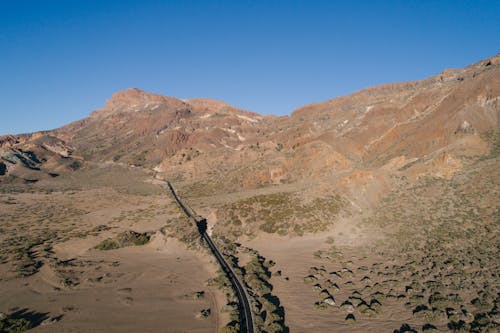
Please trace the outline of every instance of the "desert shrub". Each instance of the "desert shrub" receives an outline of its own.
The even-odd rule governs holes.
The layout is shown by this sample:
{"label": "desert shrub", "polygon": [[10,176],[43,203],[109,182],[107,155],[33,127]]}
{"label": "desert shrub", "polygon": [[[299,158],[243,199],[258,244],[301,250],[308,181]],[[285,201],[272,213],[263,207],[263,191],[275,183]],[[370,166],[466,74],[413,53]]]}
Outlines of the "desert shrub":
{"label": "desert shrub", "polygon": [[11,333],[24,332],[34,327],[33,322],[25,318],[14,318],[10,316],[2,314],[3,319],[0,319],[0,332],[4,333]]}
{"label": "desert shrub", "polygon": [[327,310],[329,308],[328,304],[325,303],[320,301],[316,301],[318,302],[315,302],[313,306],[315,308],[313,309],[320,310]]}
{"label": "desert shrub", "polygon": [[240,329],[239,324],[235,323],[237,324],[225,326],[221,328],[218,332],[219,333],[239,333],[240,331]]}
{"label": "desert shrub", "polygon": [[146,233],[139,233],[132,231],[127,231],[120,233],[117,237],[117,241],[121,244],[122,248],[124,246],[129,246],[134,245],[136,246],[143,245],[149,242],[150,238],[150,234]]}
{"label": "desert shrub", "polygon": [[411,326],[407,324],[402,324],[399,330],[394,330],[394,333],[417,333],[417,331],[411,327]]}
{"label": "desert shrub", "polygon": [[430,310],[426,305],[422,304],[421,304],[417,306],[413,309],[413,315],[420,317],[422,317],[430,311]]}
{"label": "desert shrub", "polygon": [[352,313],[348,314],[345,318],[345,323],[348,324],[352,324],[356,322],[356,320],[355,316]]}
{"label": "desert shrub", "polygon": [[231,284],[228,278],[222,272],[221,271],[218,276],[214,278],[208,280],[208,285],[211,286],[216,286],[220,288],[231,288]]}
{"label": "desert shrub", "polygon": [[96,246],[95,247],[96,249],[101,250],[108,250],[117,249],[120,247],[117,241],[114,240],[110,238],[104,240]]}
{"label": "desert shrub", "polygon": [[470,325],[461,320],[459,321],[452,321],[447,324],[447,327],[454,332],[461,333],[470,332],[471,330],[471,329]]}
{"label": "desert shrub", "polygon": [[266,332],[271,333],[278,333],[285,332],[285,329],[280,323],[276,322],[272,322],[270,323],[265,325],[264,327]]}
{"label": "desert shrub", "polygon": [[95,227],[91,230],[91,232],[95,232],[95,233],[109,230],[112,228],[106,225],[99,225]]}
{"label": "desert shrub", "polygon": [[192,294],[192,298],[196,300],[199,299],[203,299],[205,296],[205,292],[203,291],[197,291]]}
{"label": "desert shrub", "polygon": [[318,277],[317,279],[316,277],[312,275],[307,275],[309,276],[304,277],[304,283],[313,283],[318,281]]}
{"label": "desert shrub", "polygon": [[491,305],[486,297],[476,297],[478,298],[474,298],[471,302],[471,304],[479,310],[483,311],[488,310],[491,308]]}
{"label": "desert shrub", "polygon": [[376,299],[372,299],[370,302],[370,307],[375,310],[377,310],[381,308],[382,304]]}
{"label": "desert shrub", "polygon": [[[243,247],[237,249],[248,254],[252,257],[243,267],[238,267],[238,260],[234,255],[230,261],[234,270],[239,270],[243,281],[251,290],[250,296],[251,298],[252,309],[254,313],[254,325],[258,331],[269,332],[285,332],[287,329],[284,322],[284,309],[280,304],[279,298],[271,294],[273,287],[269,282],[272,275],[269,268],[275,265],[275,261],[267,261],[264,257],[259,255],[257,251]],[[229,242],[223,246],[229,247],[233,244]]]}
{"label": "desert shrub", "polygon": [[478,313],[474,316],[474,320],[470,325],[470,331],[473,332],[495,332],[496,329],[498,329],[498,323],[492,321],[490,317],[485,313]]}
{"label": "desert shrub", "polygon": [[431,295],[430,296],[428,302],[431,306],[439,309],[443,309],[447,307],[450,303],[447,297],[444,295],[438,292],[436,292]]}
{"label": "desert shrub", "polygon": [[439,331],[436,326],[427,323],[422,326],[422,332],[429,333],[435,333],[439,332]]}
{"label": "desert shrub", "polygon": [[104,240],[95,247],[96,249],[101,250],[109,250],[116,249],[129,246],[136,246],[143,245],[149,242],[150,238],[150,234],[146,233],[139,233],[132,231],[126,231],[116,235],[118,236],[114,239],[109,238]]}
{"label": "desert shrub", "polygon": [[202,318],[204,319],[207,318],[211,315],[211,309],[209,308],[205,309],[200,310],[199,316],[197,317]]}

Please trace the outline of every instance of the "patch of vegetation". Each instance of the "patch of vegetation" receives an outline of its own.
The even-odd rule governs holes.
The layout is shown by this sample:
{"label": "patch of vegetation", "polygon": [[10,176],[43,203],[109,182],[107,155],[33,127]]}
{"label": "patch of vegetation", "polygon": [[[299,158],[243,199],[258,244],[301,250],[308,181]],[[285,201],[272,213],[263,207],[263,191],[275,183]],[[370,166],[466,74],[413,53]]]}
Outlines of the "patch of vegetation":
{"label": "patch of vegetation", "polygon": [[96,249],[101,250],[111,250],[120,248],[118,242],[110,238],[104,240],[96,246],[95,247]]}
{"label": "patch of vegetation", "polygon": [[[28,309],[21,309],[16,311],[9,314],[1,313],[0,311],[0,333],[14,333],[23,332],[31,329],[41,324],[45,321],[49,319],[46,313],[41,313],[33,311],[29,311]],[[58,321],[62,316],[50,319],[51,323]]]}
{"label": "patch of vegetation", "polygon": [[348,324],[354,324],[356,321],[356,319],[354,315],[352,314],[348,314],[345,318],[345,323]]}
{"label": "patch of vegetation", "polygon": [[337,261],[343,257],[342,251],[339,250],[336,246],[332,245],[327,249],[325,250],[318,250],[313,253],[313,257],[316,259],[321,260],[326,260],[333,261],[337,260]]}
{"label": "patch of vegetation", "polygon": [[197,317],[202,319],[206,319],[207,318],[211,315],[211,309],[209,308],[205,309],[202,309],[199,313]]}
{"label": "patch of vegetation", "polygon": [[[495,314],[495,302],[500,289],[498,278],[500,271],[498,264],[498,239],[500,223],[497,204],[500,193],[496,163],[478,161],[471,170],[466,170],[449,180],[431,177],[423,177],[413,184],[403,183],[382,201],[373,216],[365,220],[365,225],[382,229],[389,235],[383,242],[376,245],[372,251],[397,262],[391,265],[373,267],[368,273],[372,282],[383,277],[378,292],[385,294],[385,300],[374,293],[370,294],[379,300],[383,310],[385,302],[403,305],[422,326],[422,331],[433,333],[438,325],[446,325],[448,329],[457,332],[486,332],[496,329],[497,322],[491,319]],[[498,133],[491,133],[490,142],[491,152],[488,158],[498,158]],[[372,283],[370,289],[374,291],[376,284]],[[415,329],[403,327],[407,332]]]}
{"label": "patch of vegetation", "polygon": [[262,231],[268,233],[276,233],[282,235],[297,235],[301,236],[305,233],[312,233],[326,230],[334,221],[344,204],[343,199],[338,195],[333,195],[321,198],[315,198],[306,203],[299,197],[291,193],[278,193],[256,196],[225,205],[219,211],[219,215],[224,229],[236,238],[242,235],[252,235],[256,225]]}
{"label": "patch of vegetation", "polygon": [[227,325],[221,328],[218,332],[219,333],[239,333],[240,331],[240,327],[238,323],[234,323],[230,325]]}
{"label": "patch of vegetation", "polygon": [[104,240],[95,247],[96,249],[101,250],[109,250],[121,248],[123,247],[144,245],[149,242],[151,235],[150,233],[139,233],[132,231],[126,231],[119,234],[113,239],[109,238]]}
{"label": "patch of vegetation", "polygon": [[226,325],[219,330],[219,333],[225,333],[240,332],[239,316],[239,312],[237,300],[234,291],[230,282],[222,270],[218,270],[218,275],[214,278],[209,279],[207,283],[210,286],[214,286],[224,291],[225,293],[227,303],[225,308],[229,310],[229,314],[230,320]]}
{"label": "patch of vegetation", "polygon": [[52,254],[52,244],[64,241],[74,237],[79,237],[87,231],[73,227],[82,221],[82,215],[86,214],[86,211],[75,207],[59,205],[49,192],[37,192],[37,196],[43,196],[44,200],[31,200],[29,195],[19,195],[11,193],[7,195],[0,194],[0,209],[2,213],[0,219],[0,229],[5,230],[1,235],[0,259],[2,263],[11,266],[10,272],[14,272],[20,277],[28,277],[38,272],[40,268]]}
{"label": "patch of vegetation", "polygon": [[3,333],[11,333],[24,332],[34,327],[33,323],[29,320],[25,318],[14,318],[6,315],[0,314],[1,316],[5,318],[0,319],[0,332]]}
{"label": "patch of vegetation", "polygon": [[[273,260],[268,260],[262,256],[255,250],[232,243],[222,237],[224,254],[232,265],[235,272],[246,286],[249,291],[250,302],[254,313],[254,321],[257,331],[273,333],[286,332],[288,329],[285,324],[285,315],[284,308],[280,305],[280,301],[278,297],[272,294],[273,287],[270,281],[272,278],[273,274],[270,270],[275,264]],[[239,266],[238,254],[242,253],[250,257],[244,266]]]}
{"label": "patch of vegetation", "polygon": [[100,232],[109,230],[112,228],[106,225],[99,225],[95,227],[90,231],[95,235],[98,235]]}
{"label": "patch of vegetation", "polygon": [[205,298],[205,292],[203,291],[196,291],[198,292],[194,292],[192,296],[193,299],[196,300]]}
{"label": "patch of vegetation", "polygon": [[485,159],[496,158],[500,156],[500,131],[491,130],[484,133],[483,138],[485,138],[489,145],[490,149],[490,153],[484,157],[482,158]]}

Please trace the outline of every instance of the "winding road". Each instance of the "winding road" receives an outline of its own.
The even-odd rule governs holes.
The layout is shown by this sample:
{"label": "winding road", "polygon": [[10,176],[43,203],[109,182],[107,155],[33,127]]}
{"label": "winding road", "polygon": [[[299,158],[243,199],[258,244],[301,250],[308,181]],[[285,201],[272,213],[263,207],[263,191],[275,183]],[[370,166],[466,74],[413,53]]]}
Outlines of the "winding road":
{"label": "winding road", "polygon": [[250,304],[248,300],[248,295],[246,290],[224,258],[219,251],[206,231],[207,229],[207,223],[206,219],[198,217],[198,215],[181,201],[170,182],[167,181],[167,185],[174,198],[179,206],[188,218],[192,218],[195,222],[197,226],[201,236],[209,247],[219,263],[223,271],[229,279],[238,299],[240,307],[239,312],[240,328],[240,332],[245,333],[254,333],[253,316]]}

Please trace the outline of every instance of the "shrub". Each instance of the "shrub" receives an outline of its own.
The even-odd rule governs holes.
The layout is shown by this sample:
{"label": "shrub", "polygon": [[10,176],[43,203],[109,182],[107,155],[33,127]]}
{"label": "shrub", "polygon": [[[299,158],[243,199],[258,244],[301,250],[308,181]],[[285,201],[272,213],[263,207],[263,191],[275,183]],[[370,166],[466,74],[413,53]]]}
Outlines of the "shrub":
{"label": "shrub", "polygon": [[132,231],[126,231],[116,235],[118,236],[114,239],[109,238],[104,240],[99,244],[95,248],[99,250],[108,250],[117,249],[122,247],[143,245],[149,242],[151,236],[147,233],[139,233]]}
{"label": "shrub", "polygon": [[348,324],[352,324],[356,322],[356,319],[354,315],[352,314],[348,314],[345,318],[345,323]]}
{"label": "shrub", "polygon": [[110,238],[104,240],[96,246],[95,247],[96,249],[101,250],[109,250],[116,249],[120,247],[118,243],[114,240]]}
{"label": "shrub", "polygon": [[11,333],[23,332],[33,328],[33,324],[30,320],[23,318],[13,318],[9,316],[4,316],[4,318],[0,320],[0,332]]}
{"label": "shrub", "polygon": [[240,332],[239,325],[237,324],[233,326],[226,326],[222,328],[217,332],[219,333],[238,333]]}

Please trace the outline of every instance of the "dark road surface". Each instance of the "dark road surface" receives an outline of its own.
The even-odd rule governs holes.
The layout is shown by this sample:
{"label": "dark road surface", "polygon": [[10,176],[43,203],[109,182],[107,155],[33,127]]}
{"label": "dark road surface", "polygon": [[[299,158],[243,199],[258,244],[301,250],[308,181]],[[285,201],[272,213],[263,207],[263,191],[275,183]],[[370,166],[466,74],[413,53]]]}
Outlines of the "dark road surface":
{"label": "dark road surface", "polygon": [[189,208],[184,205],[178,196],[170,182],[167,181],[167,185],[169,189],[179,206],[181,208],[188,218],[192,218],[196,223],[201,236],[209,247],[219,263],[223,271],[228,278],[237,296],[240,306],[239,310],[240,316],[240,332],[245,333],[254,333],[254,330],[252,317],[252,313],[246,290],[225,260],[207,233],[207,223],[205,218],[198,218],[197,214]]}

